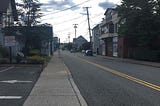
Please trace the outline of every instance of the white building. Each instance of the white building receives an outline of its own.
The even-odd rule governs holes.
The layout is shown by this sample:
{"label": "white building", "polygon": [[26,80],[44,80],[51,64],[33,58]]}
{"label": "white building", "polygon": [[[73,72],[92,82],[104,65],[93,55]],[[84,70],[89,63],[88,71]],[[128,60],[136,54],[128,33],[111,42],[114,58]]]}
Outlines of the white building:
{"label": "white building", "polygon": [[100,42],[99,37],[100,35],[99,24],[95,26],[92,30],[92,47],[93,53],[95,53],[99,54],[99,44]]}
{"label": "white building", "polygon": [[[4,34],[2,33],[2,29],[6,27],[13,26],[14,26],[14,21],[17,21],[18,19],[18,17],[16,9],[15,0],[0,0],[0,45],[3,46],[4,46]],[[13,52],[16,50],[14,46],[13,50],[14,50],[12,53],[15,54],[15,52]],[[15,47],[17,44],[16,42]],[[6,35],[9,36],[11,35]]]}

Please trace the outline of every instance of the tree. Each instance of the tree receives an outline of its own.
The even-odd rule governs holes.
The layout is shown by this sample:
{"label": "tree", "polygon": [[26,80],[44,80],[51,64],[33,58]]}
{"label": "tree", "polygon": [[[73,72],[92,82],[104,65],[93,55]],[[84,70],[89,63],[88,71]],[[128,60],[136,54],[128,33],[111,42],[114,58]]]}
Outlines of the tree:
{"label": "tree", "polygon": [[52,38],[52,27],[48,26],[35,26],[33,27],[23,27],[23,29],[21,31],[22,33],[25,37],[25,46],[24,50],[27,56],[27,54],[28,54],[30,50],[35,49],[42,51],[41,50],[43,41],[44,42],[51,42]]}
{"label": "tree", "polygon": [[41,7],[40,9],[41,3],[40,5],[39,0],[21,0],[21,3],[17,3],[18,9],[18,14],[21,20],[19,21],[23,21],[24,24],[28,26],[33,26],[37,24],[39,22],[36,20],[42,16],[42,13],[40,13]]}
{"label": "tree", "polygon": [[116,10],[118,11],[120,18],[120,24],[119,33],[120,35],[124,35],[128,37],[130,39],[132,46],[136,46],[141,47],[147,46],[151,47],[153,42],[159,35],[160,31],[160,27],[157,27],[160,25],[159,18],[159,4],[157,3],[160,3],[159,0],[122,0],[122,4],[118,6],[117,6]]}
{"label": "tree", "polygon": [[83,44],[82,45],[81,49],[84,50],[89,50],[90,48],[90,42],[87,42]]}

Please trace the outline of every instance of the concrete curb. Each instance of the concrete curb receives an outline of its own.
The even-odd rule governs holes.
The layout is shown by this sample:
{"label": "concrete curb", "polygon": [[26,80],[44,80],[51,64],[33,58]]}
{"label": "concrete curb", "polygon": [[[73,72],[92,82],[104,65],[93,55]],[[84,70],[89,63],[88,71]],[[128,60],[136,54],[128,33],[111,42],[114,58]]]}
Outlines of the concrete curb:
{"label": "concrete curb", "polygon": [[[101,57],[105,59],[116,60],[116,61],[127,62],[129,63],[142,65],[154,67],[160,68],[160,63],[154,62],[143,61],[137,60],[128,59],[122,58],[111,57],[103,56],[98,56]],[[97,56],[97,55],[96,54],[96,56]]]}
{"label": "concrete curb", "polygon": [[121,59],[119,58],[113,59],[106,57],[104,57],[104,58],[112,60],[116,60],[124,62],[128,62],[129,63],[142,65],[154,67],[160,68],[160,63],[156,63],[143,61],[133,60]]}
{"label": "concrete curb", "polygon": [[68,80],[70,81],[71,85],[72,86],[75,93],[80,104],[80,106],[88,106],[86,101],[85,100],[82,96],[76,84],[75,84],[69,69],[68,68],[64,63],[63,61],[63,63],[64,65],[68,74]]}

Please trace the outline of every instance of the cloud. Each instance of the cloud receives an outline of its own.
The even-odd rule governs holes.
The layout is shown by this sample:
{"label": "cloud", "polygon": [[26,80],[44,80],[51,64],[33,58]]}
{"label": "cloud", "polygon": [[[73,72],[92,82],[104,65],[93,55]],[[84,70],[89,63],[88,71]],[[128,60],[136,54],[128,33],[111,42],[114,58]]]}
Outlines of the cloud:
{"label": "cloud", "polygon": [[71,0],[58,0],[60,1],[54,0],[50,0],[46,3],[43,3],[42,7],[42,11],[47,12],[49,12],[55,10],[63,10],[69,8],[72,10],[75,10],[79,8],[80,7],[76,6],[76,4]]}
{"label": "cloud", "polygon": [[113,3],[108,1],[109,0],[107,0],[104,2],[99,3],[99,6],[105,10],[108,8],[112,8],[116,6],[117,5]]}

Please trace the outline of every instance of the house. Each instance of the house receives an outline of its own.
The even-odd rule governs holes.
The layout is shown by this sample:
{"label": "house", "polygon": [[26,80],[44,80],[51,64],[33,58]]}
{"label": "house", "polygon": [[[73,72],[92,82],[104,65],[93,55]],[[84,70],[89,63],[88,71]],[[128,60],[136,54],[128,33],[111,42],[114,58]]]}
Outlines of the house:
{"label": "house", "polygon": [[102,23],[100,25],[100,35],[99,39],[103,41],[100,41],[100,45],[102,48],[102,55],[111,56],[117,57],[118,55],[118,32],[117,34],[118,30],[118,23],[119,19],[118,14],[114,8],[108,8],[105,13],[104,16],[105,14],[105,19],[103,19]]}
{"label": "house", "polygon": [[[14,36],[16,35],[11,35],[7,34],[7,35],[3,33],[2,29],[7,28],[5,27],[10,27],[14,26],[14,22],[17,21],[18,21],[18,17],[17,13],[16,8],[15,0],[0,0],[0,45],[2,46],[6,46],[4,42],[4,38],[6,38],[3,36]],[[19,45],[18,42],[15,42],[14,47],[12,47],[12,51],[11,51],[13,56],[15,56],[18,50],[17,45]]]}
{"label": "house", "polygon": [[75,39],[74,37],[73,42],[73,44],[77,45],[76,46],[77,51],[78,50],[81,49],[82,45],[87,42],[89,42],[82,36],[80,36]]}
{"label": "house", "polygon": [[18,19],[18,18],[16,10],[15,0],[0,0],[0,45],[3,45],[4,41],[3,43],[3,38],[4,34],[2,32],[2,28],[9,26],[13,26],[14,25],[14,21],[17,21]]}
{"label": "house", "polygon": [[100,25],[99,24],[95,26],[92,30],[92,49],[93,53],[95,53],[99,54],[99,45],[100,41],[99,38],[100,34],[99,27]]}

